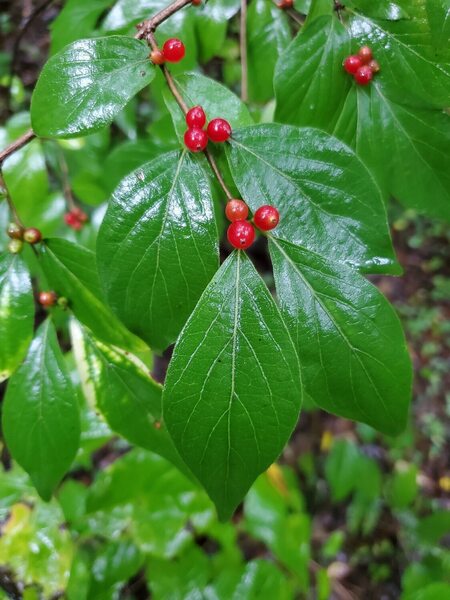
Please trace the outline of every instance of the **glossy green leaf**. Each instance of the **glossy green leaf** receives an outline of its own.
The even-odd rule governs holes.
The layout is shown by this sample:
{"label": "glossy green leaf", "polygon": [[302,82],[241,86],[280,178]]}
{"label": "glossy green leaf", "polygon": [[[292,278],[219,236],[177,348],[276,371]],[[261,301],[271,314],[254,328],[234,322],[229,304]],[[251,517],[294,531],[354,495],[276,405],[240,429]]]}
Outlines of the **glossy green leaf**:
{"label": "glossy green leaf", "polygon": [[274,83],[277,102],[276,121],[302,125],[312,125],[329,131],[338,118],[344,104],[346,91],[350,88],[352,81],[342,68],[343,59],[350,54],[350,38],[344,25],[332,15],[316,18],[309,26],[302,29],[287,49],[280,57],[277,64]]}
{"label": "glossy green leaf", "polygon": [[240,581],[232,597],[232,600],[259,600],[263,598],[275,598],[278,600],[290,600],[295,597],[285,576],[273,563],[262,560],[253,560],[248,563]]}
{"label": "glossy green leaf", "polygon": [[68,0],[56,18],[51,24],[51,53],[52,55],[59,51],[65,46],[78,39],[88,37],[92,32],[98,19],[104,10],[110,6],[112,0]]}
{"label": "glossy green leaf", "polygon": [[[356,148],[356,152],[373,171],[384,190],[391,193],[406,206],[414,208],[433,216],[450,220],[450,155],[448,151],[450,140],[450,116],[441,110],[413,108],[391,101],[384,95],[382,86],[375,82],[369,90],[351,89],[347,97],[345,106],[333,133]],[[385,161],[385,153],[388,147],[394,160]],[[398,169],[398,160],[402,165]]]}
{"label": "glossy green leaf", "polygon": [[[253,124],[253,120],[246,106],[237,96],[224,86],[209,78],[197,73],[189,73],[178,76],[175,80],[177,86],[183,98],[189,107],[197,105],[201,105],[205,111],[208,121],[219,116],[229,121],[233,129]],[[173,119],[178,136],[181,141],[187,128],[185,118],[178,105],[169,91],[165,90],[164,97]]]}
{"label": "glossy green leaf", "polygon": [[90,529],[93,535],[98,534],[104,537],[116,535],[126,521],[129,534],[142,551],[149,555],[162,558],[172,558],[191,542],[193,535],[192,525],[187,526],[188,521],[195,523],[197,518],[201,518],[201,522],[208,523],[213,516],[213,508],[205,493],[165,460],[154,454],[141,449],[133,449],[98,474],[89,491],[87,506]]}
{"label": "glossy green leaf", "polygon": [[149,587],[151,591],[151,597],[155,600],[165,600],[169,598],[172,600],[182,600],[188,598],[194,600],[206,598],[205,589],[211,576],[212,566],[206,554],[199,548],[194,545],[188,551],[184,553],[175,561],[171,561],[152,558],[148,561],[148,575]]}
{"label": "glossy green leaf", "polygon": [[347,0],[346,5],[357,10],[358,12],[362,12],[366,16],[384,20],[396,21],[409,18],[409,16],[405,9],[397,3],[390,0],[378,0],[374,3],[373,0]]}
{"label": "glossy green leaf", "polygon": [[[74,543],[70,533],[67,528],[63,526],[64,517],[55,500],[48,504],[41,501],[32,490],[27,490],[21,501],[12,506],[7,519],[4,520],[0,540],[0,565],[14,573],[14,578],[24,586],[22,600],[40,600],[40,598],[51,598],[60,593],[66,586],[71,562],[74,551]],[[26,591],[35,591],[36,595],[26,597]],[[5,594],[2,598],[11,600],[11,594]]]}
{"label": "glossy green leaf", "polygon": [[55,488],[69,468],[78,450],[80,433],[79,412],[77,400],[63,356],[58,344],[55,328],[48,318],[39,328],[32,342],[25,361],[10,379],[4,401],[2,422],[6,443],[13,457],[29,474],[40,496],[45,500],[49,500]]}
{"label": "glossy green leaf", "polygon": [[437,54],[433,42],[425,4],[422,0],[403,1],[398,3],[404,5],[411,18],[397,21],[378,20],[354,13],[349,23],[349,30],[355,49],[365,44],[370,45],[377,60],[382,67],[378,77],[387,96],[396,101],[423,106],[425,102],[437,108],[444,108],[450,104],[450,60],[447,47],[446,55]]}
{"label": "glossy green leaf", "polygon": [[436,49],[448,52],[450,37],[450,5],[448,0],[426,0],[426,11],[431,32],[431,40]]}
{"label": "glossy green leaf", "polygon": [[123,178],[131,173],[139,167],[153,159],[163,152],[170,150],[176,147],[176,142],[172,146],[164,147],[155,143],[149,138],[144,140],[139,140],[127,141],[115,147],[107,157],[103,165],[103,178],[105,189],[111,194]]}
{"label": "glossy green leaf", "polygon": [[248,75],[249,96],[252,101],[261,102],[267,101],[274,96],[273,83],[273,75],[278,57],[286,48],[290,42],[292,37],[288,16],[273,3],[265,0],[253,0],[249,3],[247,18],[248,22],[247,29]]}
{"label": "glossy green leaf", "polygon": [[387,434],[397,434],[403,430],[406,424],[411,393],[411,364],[400,322],[393,309],[381,293],[360,275],[344,265],[325,259],[303,248],[272,237],[270,246],[277,292],[284,317],[293,335],[300,359],[305,390],[321,408],[344,417],[364,422]]}
{"label": "glossy green leaf", "polygon": [[114,194],[99,233],[97,248],[100,277],[109,303],[127,327],[157,349],[162,350],[174,341],[205,287],[218,267],[218,243],[210,189],[203,169],[197,159],[184,152],[167,154],[145,165],[124,179]]}
{"label": "glossy green leaf", "polygon": [[228,21],[239,11],[240,5],[240,0],[214,0],[214,2],[206,2],[194,7],[195,13],[196,32],[199,43],[201,57],[203,63],[210,60],[223,49],[224,44],[228,27]]}
{"label": "glossy green leaf", "polygon": [[215,502],[220,519],[228,519],[256,477],[278,457],[297,421],[302,395],[298,359],[287,329],[270,294],[248,258],[242,252],[236,251],[228,258],[205,291],[180,336],[168,371],[163,396],[163,414],[170,434],[181,456]]}
{"label": "glossy green leaf", "polygon": [[162,387],[152,379],[144,364],[127,352],[123,352],[116,348],[102,344],[74,321],[71,325],[71,338],[80,374],[86,386],[92,387],[95,404],[113,431],[117,432],[132,443],[152,451],[164,457],[182,470],[187,471],[172,442],[162,421]]}
{"label": "glossy green leaf", "polygon": [[30,275],[24,261],[19,255],[3,254],[0,259],[0,383],[8,378],[20,364],[25,356],[33,334],[34,314],[34,303]]}
{"label": "glossy green leaf", "polygon": [[[43,210],[47,209],[49,205],[48,196],[48,179],[42,143],[38,140],[32,140],[29,144],[9,156],[2,165],[2,173],[12,199],[21,217],[25,223],[40,227],[42,223],[41,216]],[[14,115],[8,122],[5,128],[0,128],[0,148],[4,148],[30,128],[30,117],[28,113],[22,112]]]}
{"label": "glossy green leaf", "polygon": [[106,306],[101,292],[97,274],[95,253],[77,244],[62,239],[54,238],[45,241],[40,247],[41,264],[50,285],[58,295],[68,298],[70,308],[78,319],[89,328],[100,340],[122,347],[137,351],[145,350],[145,344],[128,332],[125,328]]}
{"label": "glossy green leaf", "polygon": [[398,272],[388,230],[386,214],[380,192],[367,170],[351,149],[338,140],[318,130],[270,124],[244,128],[234,132],[231,144],[227,145],[227,155],[232,175],[241,194],[253,211],[263,204],[275,205],[279,210],[281,219],[276,231],[278,237],[303,245],[323,256],[348,263],[370,272]]}
{"label": "glossy green leaf", "polygon": [[148,60],[148,47],[145,42],[124,36],[113,36],[109,37],[76,41],[54,56],[46,63],[34,91],[31,105],[32,125],[35,132],[42,137],[75,137],[81,134],[85,135],[108,125],[132,97],[153,79],[155,71],[153,64]]}

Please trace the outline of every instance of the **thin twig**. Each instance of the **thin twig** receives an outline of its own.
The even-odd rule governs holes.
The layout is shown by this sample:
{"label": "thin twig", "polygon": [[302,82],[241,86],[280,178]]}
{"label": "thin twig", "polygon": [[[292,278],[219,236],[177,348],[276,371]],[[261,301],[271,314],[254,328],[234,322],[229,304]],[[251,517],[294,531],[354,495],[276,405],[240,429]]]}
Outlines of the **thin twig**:
{"label": "thin twig", "polygon": [[248,64],[247,41],[247,0],[241,0],[240,19],[240,48],[241,70],[241,98],[244,102],[248,102]]}
{"label": "thin twig", "polygon": [[12,154],[20,149],[36,137],[36,134],[30,129],[16,140],[0,152],[0,167],[4,161]]}
{"label": "thin twig", "polygon": [[224,180],[219,170],[216,162],[213,156],[209,150],[205,148],[204,153],[218,181],[226,195],[227,199],[229,200],[233,198],[233,196],[230,191],[226,185]]}
{"label": "thin twig", "polygon": [[0,186],[4,191],[7,203],[12,217],[16,224],[23,228],[24,228],[24,225],[20,218],[18,214],[15,206],[10,195],[9,190],[6,184],[3,174],[0,169]]}
{"label": "thin twig", "polygon": [[292,20],[294,20],[298,25],[303,26],[306,17],[296,11],[297,10],[291,9],[286,9],[285,13],[286,12]]}
{"label": "thin twig", "polygon": [[171,16],[185,6],[191,4],[192,0],[175,0],[174,2],[154,15],[154,16],[149,19],[145,20],[137,26],[138,32],[134,37],[138,39],[148,39],[149,34],[154,32],[156,28]]}
{"label": "thin twig", "polygon": [[63,194],[69,210],[77,209],[76,204],[74,200],[71,186],[70,182],[68,166],[63,151],[59,147],[59,160],[58,160],[61,172],[62,185],[63,189]]}

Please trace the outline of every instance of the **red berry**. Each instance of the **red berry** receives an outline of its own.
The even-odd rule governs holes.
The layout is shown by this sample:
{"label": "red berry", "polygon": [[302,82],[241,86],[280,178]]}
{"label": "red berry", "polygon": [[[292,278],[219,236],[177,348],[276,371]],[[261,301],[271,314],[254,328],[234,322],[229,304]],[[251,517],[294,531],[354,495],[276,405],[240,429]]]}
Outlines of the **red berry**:
{"label": "red berry", "polygon": [[164,43],[162,51],[163,56],[166,61],[175,63],[181,61],[185,55],[185,47],[182,41],[176,38],[170,38]]}
{"label": "red berry", "polygon": [[366,85],[370,83],[370,82],[373,78],[373,73],[371,69],[368,65],[362,65],[356,72],[354,76],[355,81],[360,85]]}
{"label": "red berry", "polygon": [[201,5],[202,1],[203,0],[191,0],[192,5],[198,6]]}
{"label": "red berry", "polygon": [[247,221],[243,220],[239,221],[232,222],[228,228],[227,232],[227,236],[228,240],[233,247],[241,249],[245,249],[249,247],[253,242],[255,238],[255,231],[251,223]]}
{"label": "red berry", "polygon": [[77,219],[83,223],[86,223],[88,220],[88,216],[82,209],[78,207],[74,207],[71,211],[71,212]]}
{"label": "red berry", "polygon": [[207,135],[205,131],[199,128],[190,128],[185,132],[184,137],[184,142],[188,149],[194,152],[198,152],[202,151],[206,148],[208,141]]}
{"label": "red berry", "polygon": [[287,9],[292,8],[294,3],[293,0],[279,0],[281,1],[277,3],[277,7],[281,9]]}
{"label": "red berry", "polygon": [[45,307],[50,307],[54,306],[57,300],[57,296],[55,292],[51,291],[45,291],[40,293],[38,299],[40,304]]}
{"label": "red berry", "polygon": [[254,215],[254,222],[256,226],[260,229],[264,231],[268,231],[274,229],[278,224],[280,217],[278,210],[274,207],[269,205],[264,205],[257,209]]}
{"label": "red berry", "polygon": [[214,142],[225,142],[230,136],[232,132],[230,124],[225,120],[221,118],[215,118],[209,122],[207,129],[207,133],[210,140]]}
{"label": "red berry", "polygon": [[156,65],[160,65],[164,64],[165,60],[163,53],[158,49],[151,51],[150,56],[151,57],[149,57],[152,63]]}
{"label": "red berry", "polygon": [[355,74],[358,69],[362,66],[362,61],[360,57],[356,55],[352,55],[347,57],[344,61],[343,66],[346,71],[351,74]]}
{"label": "red berry", "polygon": [[24,231],[22,227],[17,224],[13,222],[10,222],[7,229],[7,234],[11,239],[22,240]]}
{"label": "red berry", "polygon": [[375,60],[371,60],[368,65],[374,74],[379,72],[380,71],[380,67],[379,63]]}
{"label": "red berry", "polygon": [[67,225],[76,231],[78,231],[82,229],[83,228],[83,224],[79,218],[72,212],[71,212],[64,214],[64,220]]}
{"label": "red berry", "polygon": [[195,106],[188,111],[186,115],[186,122],[189,128],[203,128],[206,122],[206,116],[204,111],[201,106]]}
{"label": "red berry", "polygon": [[373,58],[373,54],[371,48],[367,46],[362,46],[364,47],[361,47],[358,53],[358,55],[361,59],[363,64],[368,64],[372,59]]}
{"label": "red berry", "polygon": [[232,222],[238,221],[242,221],[246,219],[248,215],[248,208],[245,202],[239,199],[231,199],[226,203],[225,213],[228,220]]}
{"label": "red berry", "polygon": [[36,228],[27,228],[24,232],[23,237],[24,241],[29,242],[27,243],[34,244],[39,243],[42,239],[42,235],[40,231]]}

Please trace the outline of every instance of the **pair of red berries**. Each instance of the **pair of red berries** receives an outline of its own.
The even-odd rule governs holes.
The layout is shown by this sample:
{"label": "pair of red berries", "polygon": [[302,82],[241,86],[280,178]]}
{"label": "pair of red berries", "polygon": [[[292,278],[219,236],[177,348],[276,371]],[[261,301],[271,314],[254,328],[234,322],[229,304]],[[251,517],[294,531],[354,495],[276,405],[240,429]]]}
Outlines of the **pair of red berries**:
{"label": "pair of red berries", "polygon": [[88,220],[88,216],[83,210],[78,207],[74,207],[74,208],[64,215],[64,220],[67,225],[76,231],[78,231],[82,229],[84,225]]}
{"label": "pair of red berries", "polygon": [[362,85],[368,85],[373,78],[373,75],[380,71],[380,66],[378,62],[374,60],[371,48],[367,46],[362,46],[357,55],[348,56],[344,61],[343,66],[346,71],[350,74],[352,74],[357,84]]}
{"label": "pair of red berries", "polygon": [[203,129],[206,123],[206,114],[201,106],[195,106],[188,111],[186,115],[186,123],[188,127],[184,135],[184,142],[187,148],[193,152],[200,152],[205,150],[209,140],[213,142],[220,143],[227,141],[231,135],[232,131],[229,123],[225,119],[219,118],[212,119],[208,124],[206,131]]}
{"label": "pair of red berries", "polygon": [[[227,236],[228,240],[233,247],[240,249],[245,249],[253,244],[255,237],[255,231],[253,226],[250,222],[246,220],[248,216],[248,207],[245,202],[239,199],[233,199],[228,201],[225,210],[226,217],[232,222],[227,231]],[[277,225],[279,221],[279,212],[275,207],[268,205],[264,205],[257,209],[254,215],[253,221],[258,228],[263,231],[268,231],[274,229]]]}
{"label": "pair of red berries", "polygon": [[157,65],[161,65],[167,62],[176,63],[180,61],[184,58],[185,54],[185,47],[183,43],[180,39],[176,38],[170,38],[164,42],[162,50],[156,49],[152,51],[150,55],[150,59],[153,63]]}

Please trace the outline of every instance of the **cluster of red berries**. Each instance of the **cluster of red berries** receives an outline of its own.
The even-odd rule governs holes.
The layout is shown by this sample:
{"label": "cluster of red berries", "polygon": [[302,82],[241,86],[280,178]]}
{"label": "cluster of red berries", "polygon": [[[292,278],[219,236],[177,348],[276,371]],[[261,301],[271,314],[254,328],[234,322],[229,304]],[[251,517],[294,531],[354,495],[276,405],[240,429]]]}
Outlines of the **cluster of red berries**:
{"label": "cluster of red berries", "polygon": [[358,54],[349,56],[344,60],[343,66],[346,71],[353,76],[357,84],[362,85],[368,85],[373,78],[373,75],[380,71],[380,66],[378,62],[373,59],[373,54],[371,48],[367,46],[362,46],[359,51]]}
{"label": "cluster of red berries", "polygon": [[88,216],[83,210],[78,207],[73,207],[69,212],[64,215],[64,220],[67,225],[76,231],[78,231],[82,229],[84,225],[88,220]]}
{"label": "cluster of red berries", "polygon": [[[231,223],[228,228],[227,233],[228,240],[233,247],[240,249],[246,249],[254,242],[255,236],[255,231],[253,225],[247,220],[248,214],[248,207],[244,201],[239,199],[232,199],[228,201],[225,210],[226,216]],[[262,231],[268,231],[274,229],[278,224],[280,216],[278,211],[275,207],[268,205],[264,205],[257,209],[254,215],[253,220],[254,224]]]}
{"label": "cluster of red berries", "polygon": [[35,228],[24,228],[13,222],[8,225],[7,232],[8,237],[11,239],[8,245],[8,249],[11,253],[16,254],[20,253],[23,247],[23,241],[33,245],[40,242],[42,238],[41,232]]}
{"label": "cluster of red berries", "polygon": [[195,106],[188,111],[186,115],[186,123],[188,127],[184,135],[184,142],[187,148],[193,152],[200,152],[205,150],[209,140],[213,142],[219,143],[227,141],[231,135],[232,131],[229,123],[225,119],[219,118],[212,119],[208,124],[206,130],[204,128],[206,121],[206,114],[201,106]]}
{"label": "cluster of red berries", "polygon": [[156,65],[161,65],[165,63],[165,62],[176,63],[180,61],[184,58],[185,54],[185,47],[183,43],[180,39],[176,38],[169,38],[163,45],[162,50],[156,49],[151,52],[150,57],[151,62]]}

